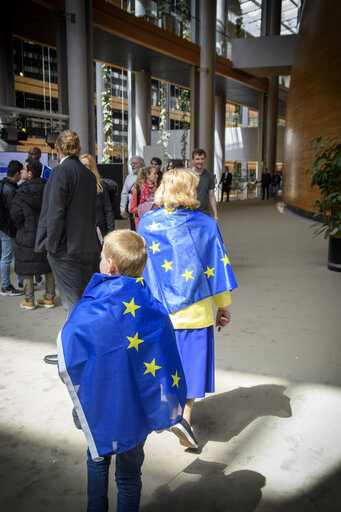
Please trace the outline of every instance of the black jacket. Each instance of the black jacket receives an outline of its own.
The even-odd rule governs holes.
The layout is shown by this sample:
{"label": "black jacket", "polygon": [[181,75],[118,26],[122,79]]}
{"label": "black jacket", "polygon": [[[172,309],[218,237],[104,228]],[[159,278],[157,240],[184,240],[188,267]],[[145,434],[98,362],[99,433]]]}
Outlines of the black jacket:
{"label": "black jacket", "polygon": [[230,187],[232,183],[232,173],[230,172],[229,171],[226,175],[225,172],[224,172],[221,177],[220,183],[218,184],[221,184],[226,187]]}
{"label": "black jacket", "polygon": [[52,271],[51,270],[47,260],[47,256],[46,252],[38,253],[34,252],[36,234],[43,197],[43,193],[46,183],[45,179],[39,178],[33,178],[22,183],[19,187],[13,200],[10,212],[11,217],[17,228],[14,252],[15,258],[15,270],[17,274],[26,275],[44,274]]}
{"label": "black jacket", "polygon": [[7,234],[12,238],[15,238],[16,234],[16,229],[13,221],[10,216],[10,211],[14,197],[18,188],[18,184],[8,177],[4,177],[0,185],[0,191],[1,197],[0,199],[2,207],[1,209],[2,213],[2,218],[0,218],[0,230]]}
{"label": "black jacket", "polygon": [[38,227],[36,241],[36,251],[40,252],[46,250],[53,254],[66,249],[69,255],[75,255],[89,253],[96,253],[100,249],[96,229],[95,209],[96,205],[96,179],[93,173],[82,164],[77,156],[70,156],[59,165],[54,168],[44,191],[43,202]]}

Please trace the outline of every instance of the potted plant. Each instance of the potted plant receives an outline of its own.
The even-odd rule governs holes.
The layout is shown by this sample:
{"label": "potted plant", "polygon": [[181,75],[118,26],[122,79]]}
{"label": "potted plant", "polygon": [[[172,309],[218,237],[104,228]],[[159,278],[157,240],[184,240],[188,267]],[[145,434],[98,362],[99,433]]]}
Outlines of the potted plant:
{"label": "potted plant", "polygon": [[313,150],[314,157],[307,171],[312,173],[312,178],[311,187],[317,185],[319,188],[319,199],[313,204],[316,211],[315,217],[319,216],[322,224],[315,231],[315,236],[324,232],[324,238],[329,238],[328,269],[336,271],[341,271],[341,137],[323,137],[321,136],[312,140],[310,144]]}

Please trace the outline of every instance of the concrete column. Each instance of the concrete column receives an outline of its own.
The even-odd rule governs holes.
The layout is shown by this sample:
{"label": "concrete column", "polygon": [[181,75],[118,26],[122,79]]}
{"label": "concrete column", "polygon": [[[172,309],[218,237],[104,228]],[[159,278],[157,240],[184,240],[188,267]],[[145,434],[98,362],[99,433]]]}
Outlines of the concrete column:
{"label": "concrete column", "polygon": [[170,119],[171,101],[171,87],[169,83],[166,83],[167,96],[166,103],[167,113],[167,117],[165,126],[165,130],[168,131],[170,130]]}
{"label": "concrete column", "polygon": [[88,121],[88,140],[89,144],[88,149],[89,153],[95,156],[96,139],[95,120],[95,112],[94,95],[95,91],[94,78],[94,69],[93,46],[93,13],[92,0],[85,0],[85,13],[86,35],[86,45],[87,67],[87,87]]}
{"label": "concrete column", "polygon": [[135,73],[135,109],[136,137],[136,154],[139,156],[143,156],[143,147],[151,144],[151,77],[150,72],[144,71],[139,71]]}
{"label": "concrete column", "polygon": [[[60,114],[68,114],[69,110],[68,97],[68,84],[67,61],[66,23],[66,20],[64,16],[59,16],[58,20],[57,33],[57,61],[58,83],[58,110]],[[60,130],[62,130],[64,125],[60,121]]]}
{"label": "concrete column", "polygon": [[262,173],[262,169],[264,158],[264,152],[263,154],[264,146],[264,110],[265,94],[261,93],[259,97],[258,120],[258,141],[257,162],[257,166],[256,173],[257,180],[260,179]]}
{"label": "concrete column", "polygon": [[199,75],[195,66],[191,66],[190,73],[190,153],[196,147],[198,147],[198,117],[199,107],[198,103],[199,79]]}
{"label": "concrete column", "polygon": [[194,43],[198,44],[199,42],[199,0],[191,0],[190,8],[191,18],[191,41]]}
{"label": "concrete column", "polygon": [[89,152],[88,108],[87,71],[86,22],[85,5],[82,0],[65,0],[66,22],[67,52],[68,86],[69,108],[69,128],[75,131],[79,135],[82,151],[84,153]]}
{"label": "concrete column", "polygon": [[[12,14],[13,12],[11,6],[7,3],[5,13],[1,16],[0,29],[0,67],[1,71],[0,76],[0,105],[7,106],[15,106],[14,68],[13,61],[12,30]],[[0,151],[15,151],[15,146],[6,144],[7,143],[0,139]],[[7,114],[0,114],[0,123],[7,124]]]}
{"label": "concrete column", "polygon": [[129,162],[132,156],[136,155],[136,125],[135,118],[136,120],[135,97],[135,72],[128,71],[127,81],[128,95],[128,160]]}
{"label": "concrete column", "polygon": [[224,95],[220,95],[215,97],[215,122],[214,145],[214,171],[218,184],[219,182],[225,167],[225,111],[226,99]]}
{"label": "concrete column", "polygon": [[217,0],[216,28],[217,48],[219,48],[219,54],[226,57],[227,43],[227,24],[228,0]]}
{"label": "concrete column", "polygon": [[278,77],[277,76],[273,77],[268,78],[269,89],[268,87],[267,106],[266,129],[266,149],[265,166],[267,167],[270,174],[273,175],[276,167],[276,160],[277,138],[277,122],[278,100]]}
{"label": "concrete column", "polygon": [[[270,174],[272,175],[276,167],[277,132],[278,89],[278,76],[273,76],[268,79],[269,85],[268,94],[266,100],[266,131],[265,139],[266,143],[265,156],[265,167],[267,167]],[[263,4],[262,29],[262,35],[280,35],[281,13],[281,0],[266,0]]]}
{"label": "concrete column", "polygon": [[102,64],[97,62],[96,63],[96,118],[97,138],[97,142],[98,162],[102,162],[101,161],[103,157],[103,153],[105,142],[104,132],[103,125],[103,115],[102,94],[104,91],[104,84],[102,70]]}
{"label": "concrete column", "polygon": [[199,88],[199,136],[198,145],[206,150],[207,160],[206,167],[212,171],[214,163],[214,151],[213,147],[214,141],[214,113],[215,91],[215,61],[216,53],[215,49],[216,21],[216,2],[201,1],[200,6],[200,49]]}

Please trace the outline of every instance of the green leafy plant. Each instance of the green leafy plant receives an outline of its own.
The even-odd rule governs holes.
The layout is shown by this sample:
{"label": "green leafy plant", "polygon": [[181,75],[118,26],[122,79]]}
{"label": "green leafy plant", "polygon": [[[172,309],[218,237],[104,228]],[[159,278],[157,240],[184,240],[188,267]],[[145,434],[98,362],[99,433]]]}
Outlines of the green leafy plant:
{"label": "green leafy plant", "polygon": [[187,155],[187,136],[190,125],[186,118],[189,111],[189,90],[182,88],[179,100],[180,105],[180,109],[182,113],[181,123],[182,123],[181,151],[181,153],[184,166],[186,161]]}
{"label": "green leafy plant", "polygon": [[102,65],[102,73],[104,85],[104,89],[102,93],[103,119],[103,130],[105,137],[105,143],[103,151],[103,156],[101,159],[101,163],[110,163],[110,153],[113,149],[113,142],[111,141],[111,137],[113,126],[112,116],[111,99],[111,70],[110,66]]}
{"label": "green leafy plant", "polygon": [[324,137],[320,136],[312,140],[310,144],[313,150],[313,160],[305,173],[312,173],[311,187],[319,186],[319,199],[315,202],[313,206],[316,211],[315,216],[321,215],[322,219],[322,225],[317,228],[313,234],[317,235],[324,232],[324,238],[328,238],[331,235],[341,237],[341,137]]}
{"label": "green leafy plant", "polygon": [[159,128],[161,133],[159,138],[158,143],[162,145],[164,149],[164,161],[169,160],[170,156],[167,150],[170,133],[165,130],[166,123],[167,121],[168,111],[166,107],[167,97],[167,84],[161,80],[160,85],[160,115]]}
{"label": "green leafy plant", "polygon": [[180,17],[180,21],[182,25],[182,35],[183,39],[189,40],[190,38],[189,22],[190,16],[190,12],[188,2],[188,0],[179,0],[178,6],[179,4]]}

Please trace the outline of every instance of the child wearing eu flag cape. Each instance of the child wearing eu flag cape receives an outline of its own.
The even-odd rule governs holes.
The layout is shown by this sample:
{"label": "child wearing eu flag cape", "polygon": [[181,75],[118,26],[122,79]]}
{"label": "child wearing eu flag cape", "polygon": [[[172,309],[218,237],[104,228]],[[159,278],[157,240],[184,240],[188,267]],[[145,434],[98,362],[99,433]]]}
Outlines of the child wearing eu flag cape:
{"label": "child wearing eu flag cape", "polygon": [[[175,169],[165,174],[155,195],[155,203],[161,207],[146,213],[140,220],[138,231],[146,240],[148,249],[148,261],[143,275],[154,296],[164,305],[170,316],[175,331],[177,344],[185,374],[187,387],[187,399],[183,419],[170,429],[179,437],[181,445],[194,449],[198,447],[191,425],[191,415],[195,399],[203,397],[209,392],[214,392],[214,341],[213,332],[214,324],[220,329],[230,322],[230,291],[237,286],[216,220],[196,210],[200,203],[196,198],[196,190],[199,180],[191,171],[184,169]],[[211,302],[211,296],[218,309],[214,320]]]}
{"label": "child wearing eu flag cape", "polygon": [[58,350],[59,372],[68,389],[75,407],[74,418],[85,434],[88,445],[88,507],[87,512],[106,512],[108,508],[108,474],[112,454],[116,454],[117,512],[136,512],[139,508],[141,489],[141,468],[144,458],[143,449],[146,437],[151,431],[169,428],[181,420],[186,398],[186,385],[183,371],[176,345],[173,328],[167,313],[161,304],[155,300],[141,275],[147,260],[147,251],[144,239],[133,231],[119,230],[110,233],[105,237],[101,256],[100,273],[94,275],[58,337]]}

